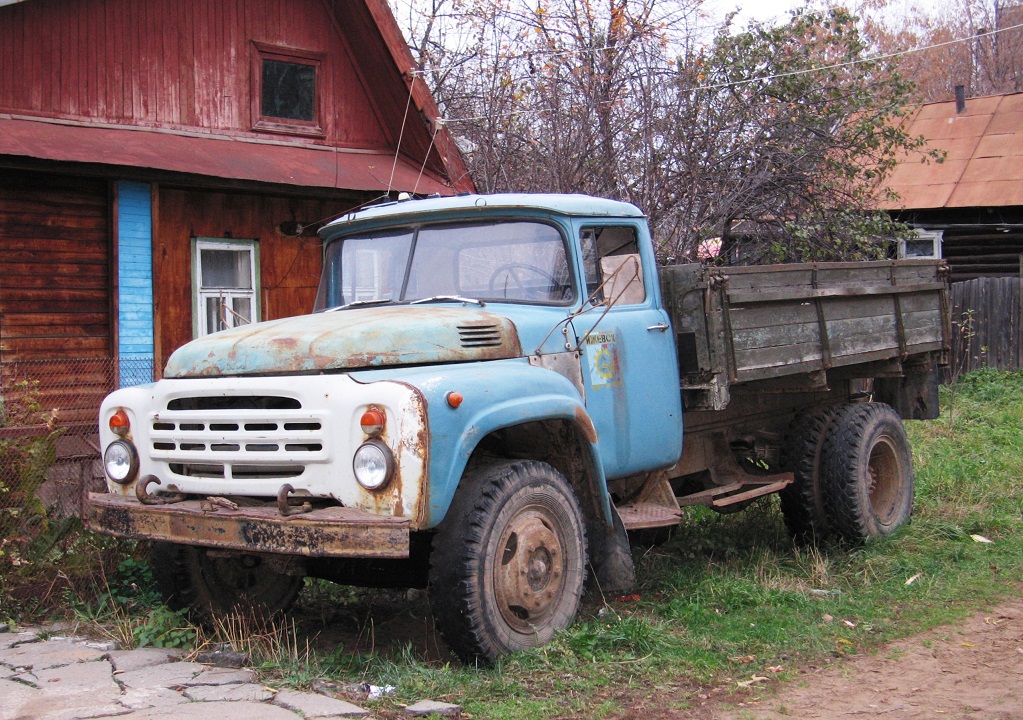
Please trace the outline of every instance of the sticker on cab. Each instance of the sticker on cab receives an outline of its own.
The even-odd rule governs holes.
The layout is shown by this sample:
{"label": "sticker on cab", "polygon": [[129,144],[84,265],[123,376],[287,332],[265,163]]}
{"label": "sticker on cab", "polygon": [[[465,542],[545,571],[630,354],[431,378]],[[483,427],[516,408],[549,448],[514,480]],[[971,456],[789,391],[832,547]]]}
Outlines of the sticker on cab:
{"label": "sticker on cab", "polygon": [[585,350],[592,388],[596,388],[621,384],[621,376],[619,358],[617,348],[616,334],[609,332],[593,332],[585,338]]}

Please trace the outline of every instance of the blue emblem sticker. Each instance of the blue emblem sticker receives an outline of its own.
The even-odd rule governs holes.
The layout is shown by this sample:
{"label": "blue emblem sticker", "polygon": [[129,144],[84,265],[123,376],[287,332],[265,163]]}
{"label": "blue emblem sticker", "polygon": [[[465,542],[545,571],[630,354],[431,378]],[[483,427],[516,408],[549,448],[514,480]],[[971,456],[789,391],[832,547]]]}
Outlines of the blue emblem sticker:
{"label": "blue emblem sticker", "polygon": [[585,340],[586,355],[589,368],[591,387],[596,388],[607,386],[621,385],[621,373],[615,333],[608,332],[595,332],[587,336]]}

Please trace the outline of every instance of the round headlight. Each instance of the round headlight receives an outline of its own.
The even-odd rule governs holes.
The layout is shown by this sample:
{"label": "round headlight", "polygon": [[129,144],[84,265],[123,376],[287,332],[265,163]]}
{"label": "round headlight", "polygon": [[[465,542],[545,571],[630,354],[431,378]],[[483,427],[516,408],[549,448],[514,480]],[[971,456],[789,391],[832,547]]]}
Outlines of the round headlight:
{"label": "round headlight", "polygon": [[120,484],[128,484],[134,481],[137,477],[139,466],[139,461],[137,452],[132,444],[123,440],[118,440],[108,446],[103,457],[106,475],[113,481]]}
{"label": "round headlight", "polygon": [[394,473],[394,458],[389,448],[382,442],[378,440],[370,440],[359,447],[355,453],[353,461],[353,468],[355,476],[360,485],[369,490],[377,490],[383,488],[391,479]]}

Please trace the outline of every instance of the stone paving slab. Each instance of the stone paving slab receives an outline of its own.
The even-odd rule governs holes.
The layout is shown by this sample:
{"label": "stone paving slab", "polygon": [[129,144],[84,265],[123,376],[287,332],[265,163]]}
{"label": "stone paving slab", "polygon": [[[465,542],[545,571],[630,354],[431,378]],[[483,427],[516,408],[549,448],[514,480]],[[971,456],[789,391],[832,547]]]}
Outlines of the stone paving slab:
{"label": "stone paving slab", "polygon": [[22,705],[32,699],[36,691],[29,687],[20,683],[4,679],[0,679],[0,715],[0,720],[12,720],[23,717],[20,712]]}
{"label": "stone paving slab", "polygon": [[106,654],[113,666],[115,673],[128,672],[166,663],[177,660],[183,655],[182,651],[175,649],[170,649],[148,647],[129,650],[113,651]]}
{"label": "stone paving slab", "polygon": [[368,711],[350,703],[321,695],[287,690],[279,691],[273,701],[274,705],[301,713],[303,717],[309,719],[335,717],[359,717],[369,715]]}
{"label": "stone paving slab", "polygon": [[275,693],[263,686],[252,683],[237,684],[213,686],[211,685],[203,685],[186,688],[183,693],[184,697],[194,701],[215,702],[223,701],[228,702],[248,701],[257,702],[265,702],[273,699]]}
{"label": "stone paving slab", "polygon": [[14,667],[38,670],[80,662],[100,660],[104,656],[104,652],[66,641],[45,641],[20,644],[0,651],[0,663]]}
{"label": "stone paving slab", "polygon": [[252,670],[242,669],[206,668],[198,676],[182,684],[188,686],[211,685],[222,685],[248,683],[252,683],[256,682],[256,675]]}
{"label": "stone paving slab", "polygon": [[405,714],[413,717],[436,716],[455,718],[461,718],[462,708],[457,705],[430,700],[424,700],[416,703],[405,708]]}
{"label": "stone paving slab", "polygon": [[157,687],[172,688],[183,685],[192,680],[206,669],[203,665],[190,662],[171,662],[142,668],[137,670],[121,673],[117,677],[117,681],[127,687],[136,688],[153,688]]}
{"label": "stone paving slab", "polygon": [[6,650],[15,645],[22,643],[37,641],[39,640],[38,634],[31,631],[0,633],[0,650]]}
{"label": "stone paving slab", "polygon": [[33,674],[35,688],[24,686],[30,692],[18,694],[19,705],[13,717],[37,720],[74,720],[123,714],[126,709],[118,703],[121,693],[120,687],[112,680],[110,665],[105,660],[70,664],[66,666],[50,668]]}
{"label": "stone paving slab", "polygon": [[181,694],[174,690],[166,688],[127,688],[119,699],[119,704],[128,710],[135,711],[140,711],[152,709],[163,709],[187,703],[190,701]]}
{"label": "stone paving slab", "polygon": [[126,720],[150,720],[155,718],[173,720],[209,720],[214,717],[218,720],[301,720],[300,716],[283,708],[271,704],[240,701],[240,702],[206,703],[198,702],[185,704],[171,708],[154,709],[122,716]]}
{"label": "stone paving slab", "polygon": [[104,651],[102,644],[92,648],[77,638],[51,638],[43,641],[34,632],[0,633],[0,720],[83,720],[120,717],[135,720],[329,720],[369,716],[369,712],[349,702],[317,694],[286,690],[279,692],[259,685],[253,670],[217,667],[180,660],[181,651],[150,648],[121,651]]}

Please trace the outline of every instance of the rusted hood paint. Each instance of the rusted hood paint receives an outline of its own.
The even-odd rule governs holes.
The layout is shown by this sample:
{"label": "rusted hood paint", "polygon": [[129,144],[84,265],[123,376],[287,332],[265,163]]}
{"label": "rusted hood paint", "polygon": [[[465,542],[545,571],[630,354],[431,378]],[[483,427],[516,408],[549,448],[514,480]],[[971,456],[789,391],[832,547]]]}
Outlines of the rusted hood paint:
{"label": "rusted hood paint", "polygon": [[523,355],[515,325],[507,318],[475,308],[434,305],[350,309],[282,319],[240,327],[196,339],[175,351],[168,361],[164,377],[173,378],[277,374],[514,358]]}

